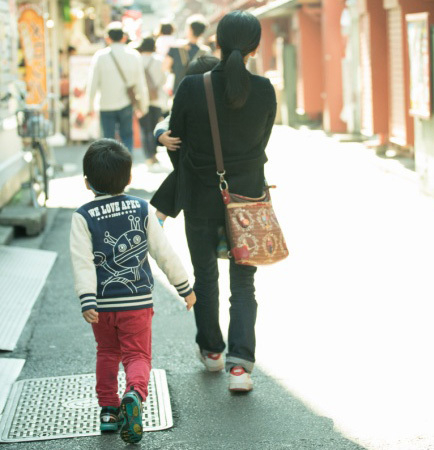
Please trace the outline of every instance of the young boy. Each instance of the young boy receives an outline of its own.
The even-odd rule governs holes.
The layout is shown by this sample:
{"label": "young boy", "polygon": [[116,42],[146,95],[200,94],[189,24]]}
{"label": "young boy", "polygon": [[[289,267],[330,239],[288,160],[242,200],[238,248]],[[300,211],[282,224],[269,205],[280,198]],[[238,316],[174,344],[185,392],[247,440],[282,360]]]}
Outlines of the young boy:
{"label": "young boy", "polygon": [[[95,194],[95,199],[76,210],[72,219],[70,246],[77,295],[80,299],[83,317],[92,326],[97,344],[96,390],[101,411],[101,431],[120,430],[121,438],[128,443],[138,443],[142,437],[141,407],[148,394],[147,388],[151,369],[151,322],[153,314],[152,291],[154,284],[147,253],[154,258],[171,283],[185,300],[189,311],[197,299],[189,284],[187,275],[179,259],[171,247],[155,215],[149,210],[147,201],[122,193],[131,180],[131,156],[126,147],[112,139],[101,139],[91,144],[84,157],[83,166],[86,187]],[[126,373],[126,390],[121,402],[118,395],[118,371],[121,360]]]}

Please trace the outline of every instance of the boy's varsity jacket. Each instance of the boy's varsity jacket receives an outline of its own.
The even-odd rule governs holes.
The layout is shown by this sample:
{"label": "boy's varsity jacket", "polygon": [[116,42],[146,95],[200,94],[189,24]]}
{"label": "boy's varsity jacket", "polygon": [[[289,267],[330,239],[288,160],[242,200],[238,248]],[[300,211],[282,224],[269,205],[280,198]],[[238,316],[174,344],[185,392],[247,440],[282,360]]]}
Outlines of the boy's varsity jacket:
{"label": "boy's varsity jacket", "polygon": [[139,198],[122,194],[115,196],[101,196],[77,209],[73,214],[70,238],[70,246],[75,282],[75,288],[81,302],[82,312],[91,309],[106,311],[136,310],[153,307],[152,294],[154,283],[148,259],[148,253],[154,258],[160,268],[166,275],[170,283],[175,286],[180,296],[185,297],[192,292],[187,275],[178,257],[170,245],[154,213],[149,211],[147,202]]}

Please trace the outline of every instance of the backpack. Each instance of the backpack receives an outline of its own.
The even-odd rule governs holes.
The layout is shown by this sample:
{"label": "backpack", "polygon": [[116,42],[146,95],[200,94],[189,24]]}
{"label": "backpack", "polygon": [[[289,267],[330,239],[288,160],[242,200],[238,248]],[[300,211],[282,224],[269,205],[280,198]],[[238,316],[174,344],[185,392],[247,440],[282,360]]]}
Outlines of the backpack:
{"label": "backpack", "polygon": [[190,63],[203,56],[209,53],[209,49],[206,47],[201,47],[196,53],[190,61],[188,51],[188,44],[187,46],[181,47],[178,48],[182,66],[183,66],[183,74],[182,79],[186,74],[187,70]]}
{"label": "backpack", "polygon": [[158,99],[159,95],[159,89],[152,78],[151,73],[150,75],[149,69],[151,65],[153,60],[151,56],[150,61],[146,67],[145,70],[145,76],[148,89],[149,97],[150,101],[154,101]]}

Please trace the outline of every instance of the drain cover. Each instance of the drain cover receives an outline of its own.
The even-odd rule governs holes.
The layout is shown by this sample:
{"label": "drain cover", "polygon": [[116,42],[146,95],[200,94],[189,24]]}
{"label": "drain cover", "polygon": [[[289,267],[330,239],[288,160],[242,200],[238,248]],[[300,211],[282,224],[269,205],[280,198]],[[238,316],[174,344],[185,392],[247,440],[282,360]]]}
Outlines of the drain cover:
{"label": "drain cover", "polygon": [[[95,393],[95,374],[90,374],[25,380],[16,382],[13,386],[7,405],[0,423],[0,442],[18,442],[55,439],[74,437],[99,435],[99,409]],[[166,429],[173,426],[172,414],[166,377],[165,370],[152,369],[148,390],[149,394],[143,408],[143,425],[144,431],[154,431]],[[122,371],[119,376],[119,393],[125,389],[125,375]]]}

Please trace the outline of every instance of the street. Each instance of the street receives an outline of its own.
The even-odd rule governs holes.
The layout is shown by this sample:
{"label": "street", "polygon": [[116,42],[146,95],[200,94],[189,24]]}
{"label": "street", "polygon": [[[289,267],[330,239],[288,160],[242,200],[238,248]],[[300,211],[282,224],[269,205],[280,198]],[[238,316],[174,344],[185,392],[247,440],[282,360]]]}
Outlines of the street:
{"label": "street", "polygon": [[[267,181],[278,186],[272,193],[275,210],[285,234],[290,256],[279,264],[259,269],[256,278],[258,309],[257,332],[257,364],[254,374],[254,391],[248,395],[230,395],[225,373],[206,373],[196,356],[194,319],[154,263],[153,269],[156,278],[153,347],[153,366],[167,371],[174,421],[172,430],[145,434],[140,447],[151,449],[223,449],[426,450],[434,448],[434,329],[433,325],[434,219],[434,199],[421,193],[414,173],[404,168],[399,161],[382,159],[360,143],[341,143],[322,132],[276,126],[268,148]],[[14,352],[1,355],[27,359],[19,379],[92,373],[95,365],[95,343],[90,327],[83,319],[74,292],[68,245],[70,221],[74,208],[91,199],[80,174],[84,146],[57,150],[57,160],[65,169],[52,183],[48,227],[38,239],[16,238],[11,245],[35,246],[58,253],[58,258]],[[58,449],[125,448],[118,435],[4,445],[9,449]],[[147,172],[137,150],[130,194],[149,199],[166,175]],[[183,219],[166,221],[165,230],[192,275],[183,229]],[[229,298],[227,261],[220,261],[222,330],[227,330]],[[162,162],[168,166],[167,156],[160,152]]]}

